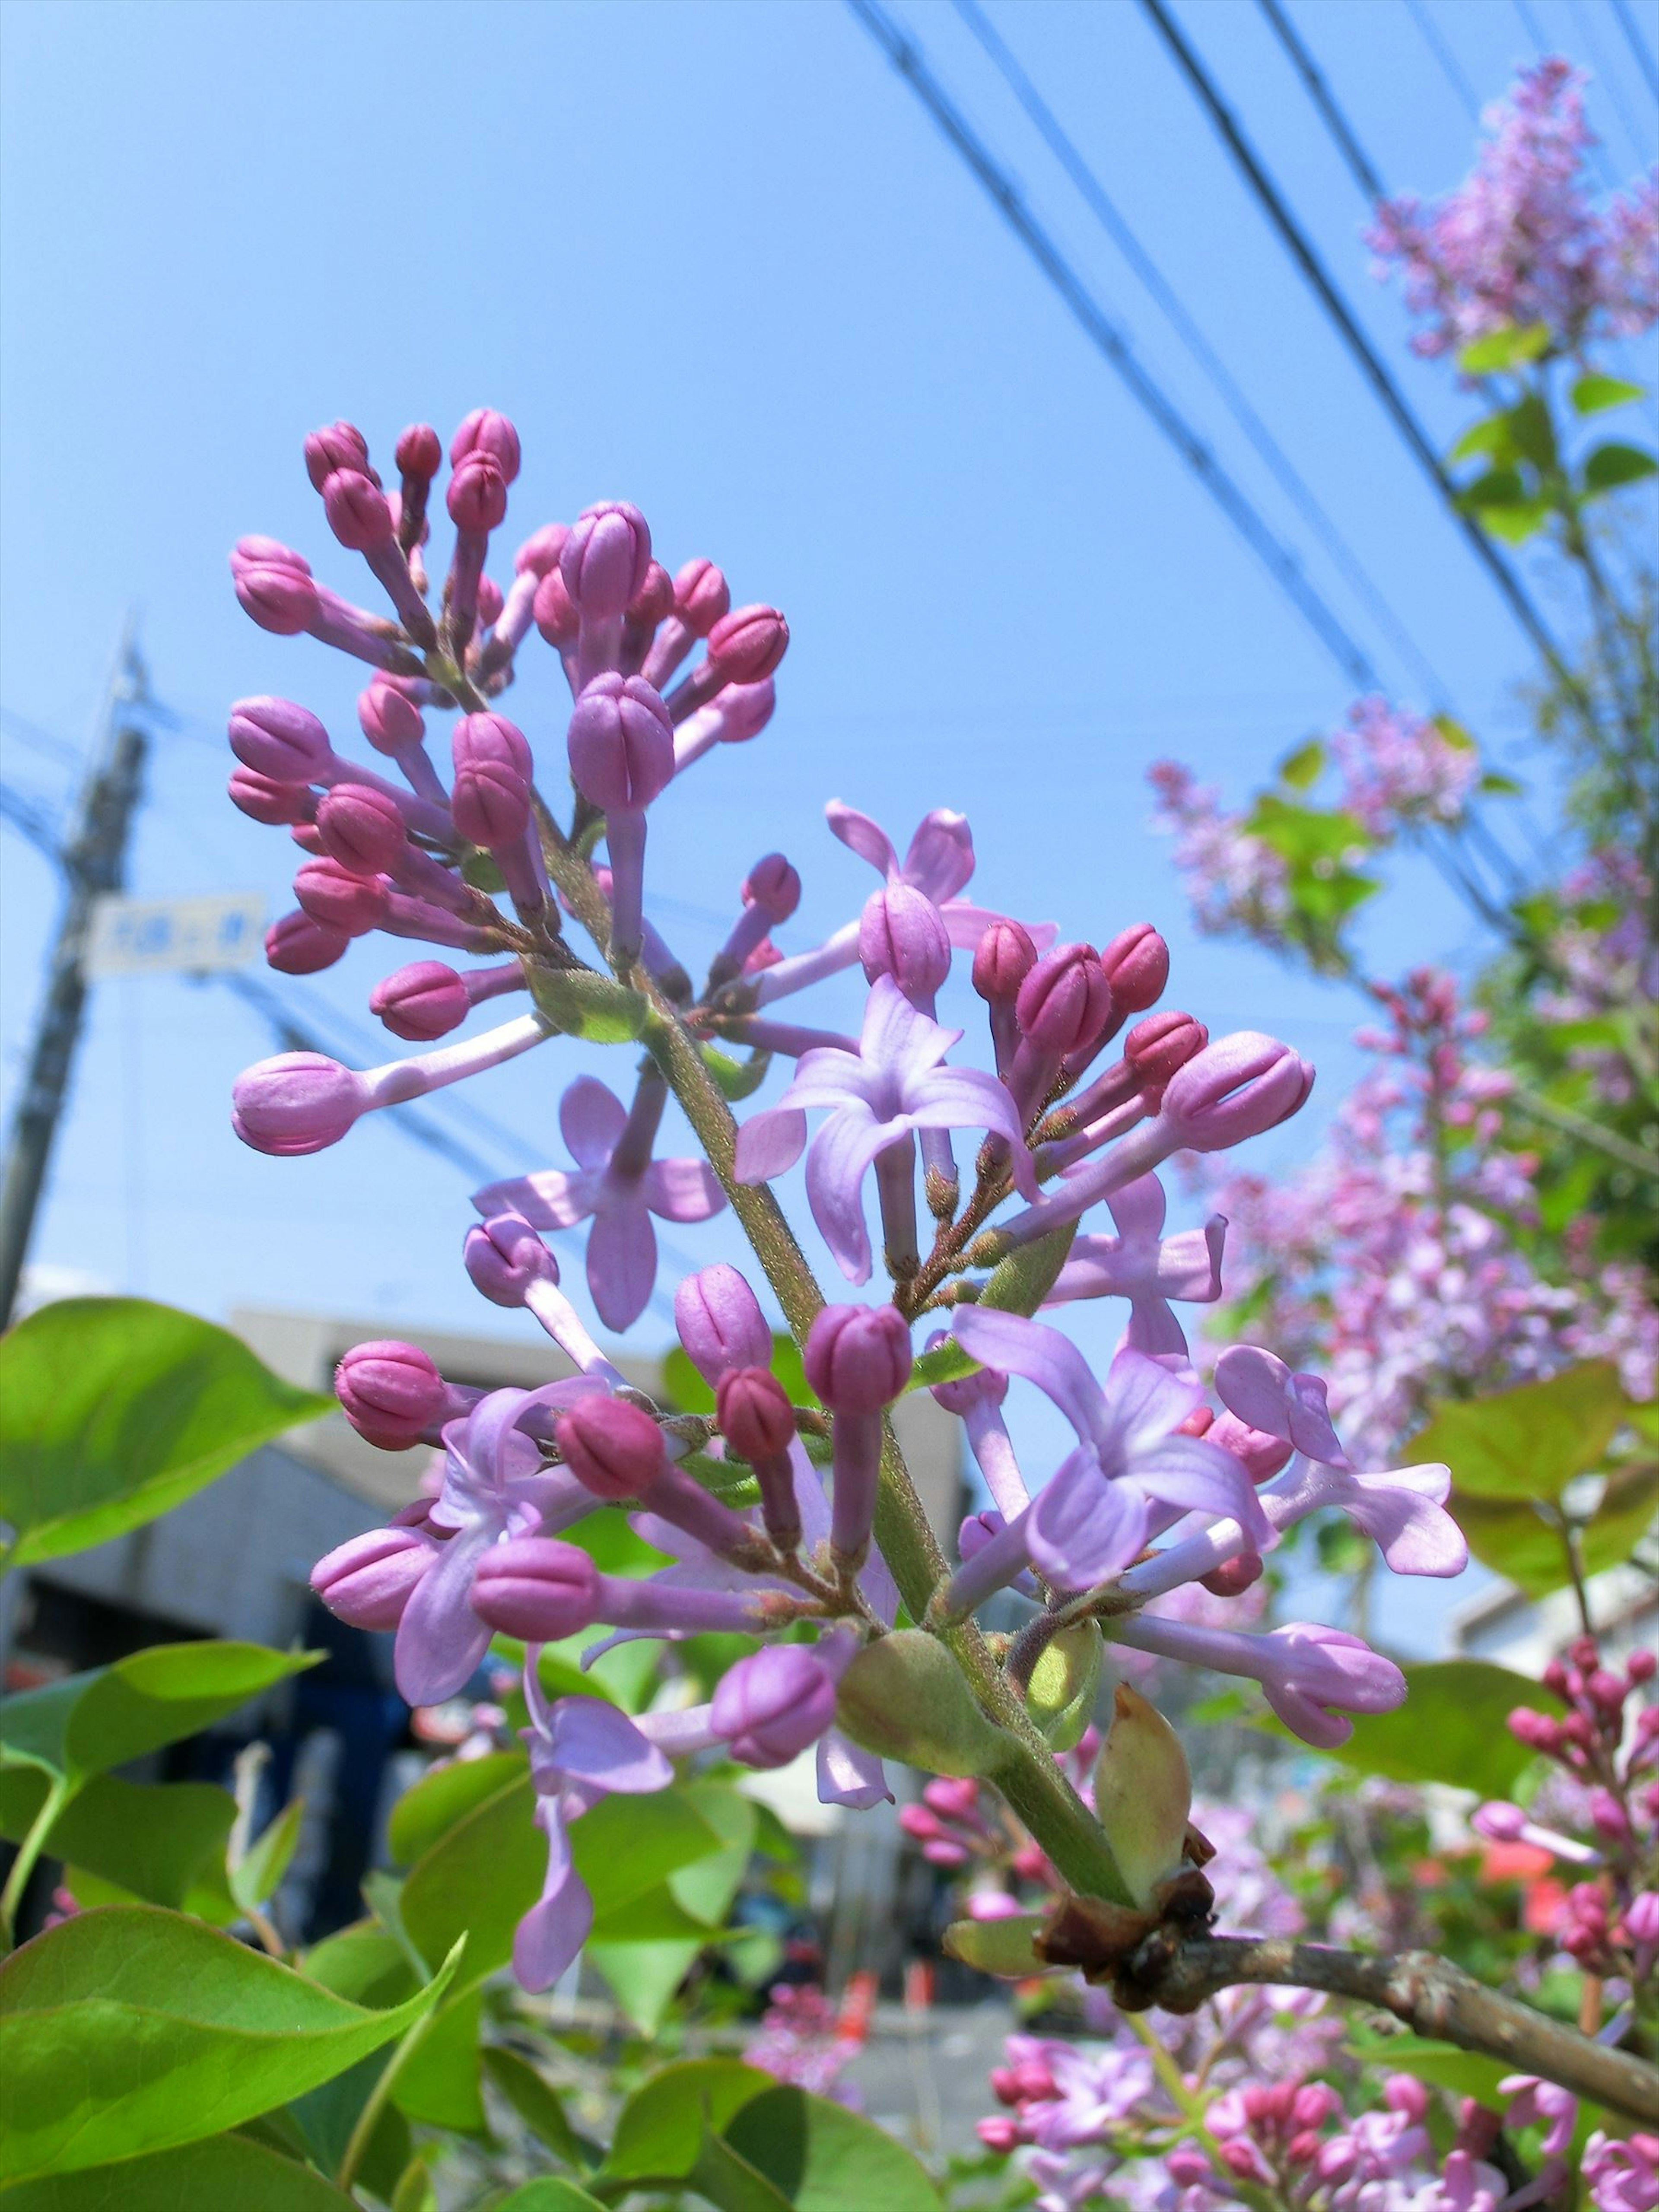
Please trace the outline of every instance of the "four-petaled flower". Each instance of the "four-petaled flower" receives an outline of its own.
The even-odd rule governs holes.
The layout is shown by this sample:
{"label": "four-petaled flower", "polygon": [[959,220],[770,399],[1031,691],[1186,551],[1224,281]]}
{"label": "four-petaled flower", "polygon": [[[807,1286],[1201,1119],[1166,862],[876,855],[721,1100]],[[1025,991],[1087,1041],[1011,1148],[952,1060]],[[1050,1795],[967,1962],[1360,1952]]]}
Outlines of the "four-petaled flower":
{"label": "four-petaled flower", "polygon": [[777,1105],[753,1115],[738,1132],[735,1161],[738,1181],[752,1183],[769,1181],[793,1166],[806,1142],[805,1108],[826,1108],[830,1114],[812,1142],[806,1169],[806,1190],[813,1217],[848,1279],[862,1284],[871,1273],[872,1254],[863,1210],[862,1180],[878,1153],[922,1130],[971,1127],[1004,1136],[1011,1150],[1012,1172],[1022,1191],[1036,1195],[1035,1173],[1013,1103],[1004,1085],[984,1071],[949,1069],[941,1064],[963,1032],[945,1029],[911,1006],[890,977],[882,976],[871,987],[858,1054],[826,1047],[807,1051]]}
{"label": "four-petaled flower", "polygon": [[589,1935],[594,1914],[592,1896],[573,1862],[566,1826],[607,1794],[655,1792],[673,1781],[670,1759],[618,1709],[600,1698],[571,1694],[548,1703],[532,1656],[523,1678],[532,1725],[520,1732],[529,1748],[532,1776],[538,1798],[536,1818],[547,1836],[550,1858],[541,1898],[519,1923],[514,1943],[514,1968],[522,1987],[533,1993],[550,1987],[568,1967]]}
{"label": "four-petaled flower", "polygon": [[1152,1530],[1153,1504],[1236,1519],[1261,1548],[1276,1541],[1243,1464],[1231,1454],[1178,1429],[1204,1401],[1197,1382],[1183,1380],[1133,1346],[1119,1350],[1103,1386],[1079,1350],[1058,1331],[1026,1317],[981,1306],[958,1311],[952,1327],[958,1343],[981,1364],[1034,1382],[1066,1416],[1080,1440],[1021,1518],[1030,1558],[1051,1585],[1071,1592],[1091,1588],[1117,1575],[1141,1553]]}
{"label": "four-petaled flower", "polygon": [[548,1169],[488,1186],[474,1194],[473,1204],[487,1218],[505,1211],[516,1211],[539,1230],[566,1229],[592,1217],[585,1263],[589,1288],[600,1319],[613,1332],[628,1329],[644,1310],[654,1288],[658,1255],[651,1214],[675,1222],[701,1222],[720,1211],[726,1202],[716,1176],[705,1161],[688,1158],[655,1160],[650,1148],[662,1103],[660,1084],[646,1084],[632,1115],[604,1083],[586,1075],[568,1086],[560,1105],[560,1127],[577,1167],[574,1172]]}
{"label": "four-petaled flower", "polygon": [[1163,1237],[1166,1197],[1156,1176],[1147,1174],[1108,1196],[1106,1203],[1119,1233],[1115,1237],[1090,1235],[1077,1237],[1045,1304],[1103,1295],[1127,1297],[1131,1314],[1123,1342],[1150,1355],[1187,1360],[1189,1347],[1169,1301],[1209,1304],[1221,1297],[1220,1268],[1227,1223],[1221,1215],[1212,1216],[1203,1228]]}

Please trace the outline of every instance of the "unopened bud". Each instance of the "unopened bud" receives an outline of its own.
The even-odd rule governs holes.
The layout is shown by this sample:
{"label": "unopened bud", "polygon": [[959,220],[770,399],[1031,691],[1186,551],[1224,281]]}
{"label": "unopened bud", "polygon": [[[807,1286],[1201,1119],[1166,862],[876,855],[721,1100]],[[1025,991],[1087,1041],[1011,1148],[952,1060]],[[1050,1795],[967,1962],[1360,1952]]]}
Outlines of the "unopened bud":
{"label": "unopened bud", "polygon": [[741,1763],[763,1770],[784,1766],[823,1735],[836,1718],[836,1687],[830,1671],[805,1645],[779,1644],[746,1656],[725,1672],[715,1689],[709,1715],[710,1725]]}
{"label": "unopened bud", "polygon": [[708,663],[725,684],[751,684],[773,674],[787,651],[790,636],[787,621],[776,609],[757,604],[731,611],[714,623],[708,636]]}
{"label": "unopened bud", "polygon": [[329,476],[323,488],[325,517],[338,542],[349,550],[362,551],[391,542],[396,532],[391,507],[383,490],[356,471],[340,470]]}
{"label": "unopened bud", "polygon": [[441,1549],[432,1537],[412,1528],[393,1527],[374,1530],[349,1540],[317,1562],[310,1577],[313,1589],[333,1614],[352,1626],[374,1633],[395,1630],[415,1589]]}
{"label": "unopened bud", "polygon": [[1000,919],[988,927],[976,949],[972,967],[972,987],[981,997],[994,1005],[1016,1002],[1022,985],[1038,961],[1035,943],[1021,924],[1011,919]]}
{"label": "unopened bud", "polygon": [[1111,1015],[1112,993],[1097,955],[1086,944],[1057,946],[1037,963],[1019,988],[1015,1009],[1019,1031],[1041,1053],[1060,1057],[1079,1052],[1094,1041]]}
{"label": "unopened bud", "polygon": [[636,1498],[648,1490],[665,1469],[665,1452],[661,1430],[647,1414],[622,1399],[593,1397],[582,1400],[556,1424],[556,1437],[566,1465],[583,1486],[599,1498],[611,1501]]}
{"label": "unopened bud", "polygon": [[682,1280],[674,1298],[676,1324],[682,1345],[705,1382],[715,1386],[729,1368],[768,1366],[773,1353],[772,1334],[752,1290],[740,1273],[727,1263],[715,1263]]}
{"label": "unopened bud", "polygon": [[1115,1013],[1121,1018],[1153,1006],[1166,986],[1170,970],[1169,946],[1152,924],[1142,922],[1126,929],[1100,951],[1100,962],[1110,987]]}
{"label": "unopened bud", "polygon": [[699,558],[685,562],[674,579],[674,612],[693,637],[706,637],[717,622],[726,616],[730,607],[730,589],[721,571],[709,560]]}
{"label": "unopened bud", "polygon": [[674,773],[673,728],[659,696],[641,677],[603,672],[585,687],[572,714],[568,739],[572,778],[589,803],[606,811],[642,810],[665,788]]}
{"label": "unopened bud", "polygon": [[603,623],[620,618],[644,585],[651,558],[650,531],[639,510],[628,503],[606,501],[586,509],[572,529],[560,555],[561,571],[570,601],[584,618]]}
{"label": "unopened bud", "polygon": [[1133,1073],[1139,1088],[1158,1097],[1175,1073],[1206,1048],[1209,1040],[1206,1027],[1188,1015],[1171,1009],[1149,1017],[1129,1030],[1124,1040],[1123,1058]]}
{"label": "unopened bud", "polygon": [[1012,1748],[1011,1741],[981,1713],[953,1658],[938,1639],[921,1630],[902,1630],[879,1638],[858,1654],[842,1679],[836,1709],[838,1724],[853,1740],[882,1756],[895,1758],[937,1774],[961,1777],[994,1772]]}
{"label": "unopened bud", "polygon": [[489,409],[473,410],[463,421],[452,440],[449,456],[453,469],[459,469],[471,455],[483,454],[495,463],[505,483],[510,484],[517,477],[520,465],[520,440],[513,422],[504,416]]}
{"label": "unopened bud", "polygon": [[313,489],[323,494],[331,476],[341,471],[354,473],[368,482],[370,473],[367,443],[360,430],[348,422],[338,421],[307,435],[303,442],[307,472]]}
{"label": "unopened bud", "polygon": [[507,1211],[468,1230],[464,1241],[464,1264],[475,1288],[493,1303],[509,1308],[524,1305],[527,1293],[537,1282],[556,1284],[560,1276],[556,1260],[531,1224],[518,1214]]}
{"label": "unopened bud", "polygon": [[308,784],[279,781],[239,763],[228,780],[228,794],[234,805],[251,818],[266,826],[287,826],[310,821],[315,810],[315,799]]}
{"label": "unopened bud", "polygon": [[1162,1111],[1164,1121],[1178,1131],[1182,1145],[1197,1151],[1221,1150],[1273,1127],[1299,1109],[1311,1091],[1315,1071],[1287,1046],[1259,1032],[1237,1032],[1208,1045],[1174,1074],[1164,1092]]}
{"label": "unopened bud", "polygon": [[461,717],[452,735],[454,775],[451,805],[457,830],[472,843],[491,849],[511,846],[522,838],[530,818],[532,763],[529,744],[516,726],[500,714],[483,711]]}
{"label": "unopened bud", "polygon": [[1149,1907],[1158,1885],[1181,1866],[1192,1797],[1190,1773],[1180,1740],[1166,1719],[1138,1692],[1123,1683],[1116,1689],[1114,1716],[1095,1773],[1096,1810],[1134,1903]]}
{"label": "unopened bud", "polygon": [[859,934],[859,955],[866,980],[873,984],[881,975],[890,975],[905,998],[918,1006],[929,1006],[949,975],[951,958],[951,939],[936,907],[926,896],[901,880],[872,893],[861,913]]}
{"label": "unopened bud", "polygon": [[599,1618],[603,1581],[592,1559],[576,1546],[553,1539],[530,1536],[511,1539],[486,1550],[476,1570],[470,1600],[473,1611],[494,1630],[530,1644],[556,1642],[580,1632]]}
{"label": "unopened bud", "polygon": [[398,1340],[370,1340],[350,1348],[337,1365],[334,1388],[344,1414],[359,1433],[382,1449],[408,1449],[443,1418],[447,1396],[442,1376],[429,1357],[416,1346]]}
{"label": "unopened bud", "polygon": [[799,874],[784,856],[776,853],[767,855],[753,866],[741,888],[744,903],[758,907],[774,926],[789,920],[799,907],[802,888]]}
{"label": "unopened bud", "polygon": [[1092,1717],[1103,1653],[1103,1644],[1097,1623],[1085,1620],[1055,1634],[1045,1646],[1031,1671],[1025,1699],[1028,1713],[1054,1751],[1071,1751],[1081,1738]]}
{"label": "unopened bud", "polygon": [[297,975],[319,973],[338,962],[351,942],[351,933],[320,921],[301,910],[282,916],[266,933],[264,945],[267,963],[277,972]]}
{"label": "unopened bud", "polygon": [[325,853],[353,875],[368,878],[394,872],[408,849],[405,823],[395,800],[390,795],[367,786],[338,783],[323,799],[316,809],[316,828]]}

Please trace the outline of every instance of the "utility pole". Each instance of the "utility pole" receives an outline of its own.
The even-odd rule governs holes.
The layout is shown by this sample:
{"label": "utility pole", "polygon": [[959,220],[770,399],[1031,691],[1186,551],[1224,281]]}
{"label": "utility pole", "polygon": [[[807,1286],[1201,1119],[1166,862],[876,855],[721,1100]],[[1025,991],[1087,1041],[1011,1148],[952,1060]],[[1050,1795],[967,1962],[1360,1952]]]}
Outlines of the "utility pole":
{"label": "utility pole", "polygon": [[130,824],[139,799],[149,739],[127,711],[146,697],[144,665],[137,650],[134,619],[128,616],[72,824],[61,854],[67,884],[65,901],[49,963],[47,985],[27,1075],[9,1131],[0,1200],[0,1328],[11,1320],[58,1124],[66,1100],[88,990],[83,960],[96,900],[122,887]]}

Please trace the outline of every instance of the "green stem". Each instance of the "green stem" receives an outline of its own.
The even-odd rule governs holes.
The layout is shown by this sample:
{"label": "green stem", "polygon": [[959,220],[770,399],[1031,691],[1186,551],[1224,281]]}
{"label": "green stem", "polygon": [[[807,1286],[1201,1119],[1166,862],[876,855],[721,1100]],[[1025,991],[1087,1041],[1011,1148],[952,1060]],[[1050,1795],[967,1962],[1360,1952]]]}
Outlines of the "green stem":
{"label": "green stem", "polygon": [[0,1896],[0,1951],[9,1952],[15,1946],[16,1921],[30,1878],[43,1851],[51,1830],[73,1794],[73,1787],[67,1775],[54,1775],[41,1807],[17,1848],[16,1855]]}
{"label": "green stem", "polygon": [[1510,1092],[1511,1103],[1527,1115],[1576,1137],[1626,1166],[1652,1179],[1659,1180],[1659,1156],[1631,1142],[1572,1108],[1559,1105],[1518,1087]]}
{"label": "green stem", "polygon": [[1229,2190],[1261,2212],[1279,2212],[1278,2202],[1267,2190],[1231,2174],[1221,2160],[1219,2143],[1206,2124],[1206,2100],[1189,2088],[1176,2063],[1152,2025],[1140,2014],[1129,2013],[1119,2016],[1146,2048],[1160,2081],[1184,2124],[1183,2130],[1200,2142],[1216,2164],[1218,2172],[1227,2173]]}
{"label": "green stem", "polygon": [[438,2014],[435,2006],[416,2021],[399,2040],[361,2110],[346,2145],[335,2177],[336,2186],[343,2193],[349,2192],[375,2130],[384,2112],[398,2074],[426,2036]]}

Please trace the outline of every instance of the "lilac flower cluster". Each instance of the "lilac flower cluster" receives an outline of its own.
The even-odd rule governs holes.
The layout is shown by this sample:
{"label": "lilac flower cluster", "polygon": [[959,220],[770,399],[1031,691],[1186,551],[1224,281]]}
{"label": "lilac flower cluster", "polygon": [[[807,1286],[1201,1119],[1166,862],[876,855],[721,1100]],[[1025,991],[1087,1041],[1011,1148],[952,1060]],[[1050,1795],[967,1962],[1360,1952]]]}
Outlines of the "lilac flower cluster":
{"label": "lilac flower cluster", "polygon": [[[234,1126],[251,1146],[286,1156],[338,1142],[361,1114],[478,1073],[599,1014],[646,1050],[629,1102],[586,1076],[565,1090],[559,1121],[572,1161],[480,1190],[463,1262],[484,1297],[533,1314],[569,1370],[538,1389],[471,1390],[400,1342],[361,1345],[340,1364],[338,1398],[360,1433],[384,1449],[442,1448],[437,1489],[318,1564],[314,1586],[343,1620],[394,1633],[398,1685],[418,1705],[458,1693],[501,1636],[522,1643],[530,1765],[549,1850],[545,1893],[520,1927],[514,1964],[526,1988],[545,1988],[573,1961],[592,1917],[568,1837],[600,1795],[660,1790],[679,1761],[711,1754],[771,1768],[815,1748],[822,1799],[865,1808],[890,1794],[843,1683],[895,1627],[900,1595],[875,1534],[888,1408],[922,1382],[961,1420],[995,1504],[963,1524],[956,1568],[906,1591],[914,1639],[944,1636],[1011,1583],[1038,1598],[1043,1638],[1097,1619],[1114,1646],[1252,1678],[1304,1741],[1328,1747],[1406,1694],[1401,1670],[1358,1638],[1310,1622],[1257,1632],[1153,1607],[1182,1588],[1244,1599],[1287,1528],[1316,1510],[1344,1513],[1398,1573],[1455,1575],[1466,1561],[1443,1467],[1385,1471],[1350,1458],[1328,1415],[1324,1384],[1257,1346],[1235,1346],[1201,1386],[1175,1307],[1220,1297],[1224,1223],[1166,1234],[1158,1168],[1177,1153],[1227,1151],[1298,1110],[1314,1072],[1282,1042],[1159,1010],[1170,957],[1156,930],[1133,923],[1098,950],[969,900],[975,853],[967,821],[940,809],[899,850],[869,817],[836,803],[830,827],[879,878],[863,905],[813,951],[780,959],[769,935],[800,896],[797,872],[775,854],[751,870],[731,934],[699,989],[647,914],[647,824],[714,743],[751,739],[768,719],[788,628],[771,607],[730,608],[725,580],[705,561],[667,575],[635,508],[606,501],[526,538],[504,591],[485,572],[520,459],[514,426],[480,410],[451,442],[451,565],[434,611],[424,559],[438,439],[420,425],[398,441],[398,491],[383,490],[359,432],[339,423],[307,441],[307,463],[337,538],[364,556],[398,618],[368,614],[319,584],[298,554],[252,538],[233,556],[238,596],[267,629],[308,633],[375,667],[360,720],[400,782],[350,760],[300,705],[245,700],[231,716],[236,803],[296,836],[300,910],[272,931],[270,957],[289,972],[324,966],[374,929],[493,958],[466,973],[432,960],[386,979],[372,1001],[392,1033],[432,1045],[487,999],[525,990],[533,1009],[501,1025],[362,1073],[309,1053],[262,1062],[235,1085]],[[736,1200],[775,1289],[795,1307],[811,1406],[796,1406],[772,1369],[773,1334],[753,1287],[731,1266],[704,1267],[675,1293],[679,1340],[715,1398],[713,1416],[674,1414],[626,1381],[568,1301],[542,1232],[589,1221],[586,1273],[602,1322],[621,1330],[643,1310],[658,1270],[651,1217],[699,1221]],[[702,1705],[628,1716],[597,1698],[544,1695],[540,1648],[598,1631],[670,1639],[717,1630],[755,1639]],[[532,629],[559,653],[574,702],[558,759],[574,789],[565,822],[528,738],[493,707]],[[821,1304],[765,1187],[805,1154],[809,1206],[832,1258],[852,1285],[886,1272],[878,1303]],[[1075,1446],[1041,1483],[1003,1418],[1012,1377],[1044,1393],[1075,1431]],[[579,1540],[585,1520],[619,1508],[672,1564],[641,1579],[602,1573]],[[782,1000],[856,964],[869,989],[856,1039],[783,1018]],[[1054,1323],[1075,1300],[1124,1300],[1124,1340],[1101,1376]],[[963,1065],[937,999],[959,952],[985,1008],[986,1066]],[[735,1131],[714,1085],[745,1047],[738,1093],[778,1054],[795,1060],[792,1081]],[[653,1158],[670,1087],[704,1139],[707,1159]],[[454,714],[447,775],[427,750],[427,716]],[[580,923],[600,966],[571,947],[565,917]]]}
{"label": "lilac flower cluster", "polygon": [[1457,353],[1474,340],[1505,327],[1545,325],[1553,349],[1575,355],[1599,338],[1638,336],[1659,319],[1659,173],[1643,179],[1598,210],[1585,177],[1585,157],[1594,141],[1583,112],[1583,76],[1557,56],[1522,69],[1507,97],[1482,118],[1487,134],[1471,176],[1456,190],[1429,210],[1408,195],[1379,203],[1369,240],[1382,272],[1401,271],[1407,307],[1424,320],[1411,342],[1421,356]]}
{"label": "lilac flower cluster", "polygon": [[1501,1111],[1510,1079],[1470,1056],[1486,1017],[1464,1008],[1450,977],[1424,969],[1398,988],[1374,987],[1389,1024],[1358,1035],[1378,1063],[1340,1106],[1322,1157],[1273,1188],[1252,1174],[1225,1175],[1206,1186],[1211,1200],[1229,1217],[1238,1262],[1231,1283],[1236,1296],[1260,1294],[1257,1327],[1294,1358],[1324,1360],[1333,1404],[1366,1457],[1385,1457],[1420,1426],[1436,1397],[1497,1389],[1592,1356],[1616,1358],[1627,1391],[1639,1400],[1654,1395],[1659,1328],[1640,1269],[1610,1265],[1564,1286],[1539,1274],[1516,1235],[1535,1213],[1529,1157],[1505,1146]]}
{"label": "lilac flower cluster", "polygon": [[1585,1973],[1623,1987],[1642,2011],[1659,2002],[1659,1707],[1648,1702],[1628,1712],[1631,1699],[1659,1674],[1659,1658],[1648,1648],[1636,1650],[1621,1671],[1605,1663],[1596,1638],[1584,1636],[1545,1668],[1543,1683],[1567,1709],[1560,1717],[1527,1705],[1509,1716],[1510,1731],[1530,1750],[1551,1760],[1568,1780],[1580,1835],[1565,1835],[1540,1806],[1536,1819],[1507,1801],[1485,1802],[1472,1815],[1476,1832],[1496,1843],[1520,1843],[1547,1852],[1564,1873],[1578,1877],[1562,1890],[1550,1936]]}
{"label": "lilac flower cluster", "polygon": [[1428,823],[1449,823],[1458,819],[1481,774],[1479,753],[1472,743],[1449,736],[1443,724],[1393,706],[1375,694],[1355,702],[1343,726],[1333,734],[1330,745],[1341,778],[1341,806],[1357,817],[1374,840],[1384,842],[1406,829]]}
{"label": "lilac flower cluster", "polygon": [[1282,856],[1262,837],[1248,829],[1244,817],[1224,811],[1218,787],[1200,785],[1188,769],[1174,760],[1154,763],[1148,775],[1158,797],[1154,824],[1175,836],[1174,860],[1200,929],[1210,935],[1240,930],[1276,947],[1283,944],[1291,910],[1287,866]]}
{"label": "lilac flower cluster", "polygon": [[1567,1064],[1589,1073],[1596,1100],[1611,1107],[1625,1107],[1659,1079],[1659,905],[1647,870],[1636,851],[1601,847],[1565,876],[1559,887],[1564,918],[1551,936],[1551,953],[1559,980],[1537,1000],[1540,1017],[1568,1036]]}

